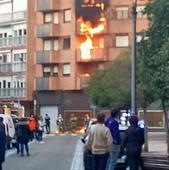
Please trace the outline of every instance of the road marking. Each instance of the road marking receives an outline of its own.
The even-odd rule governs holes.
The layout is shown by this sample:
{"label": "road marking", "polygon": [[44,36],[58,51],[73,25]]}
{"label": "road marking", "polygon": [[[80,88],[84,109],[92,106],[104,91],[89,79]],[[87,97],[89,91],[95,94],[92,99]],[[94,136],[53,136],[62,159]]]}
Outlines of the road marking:
{"label": "road marking", "polygon": [[71,166],[71,170],[83,170],[84,169],[83,166],[83,145],[80,139],[77,141],[77,142],[74,156],[72,162]]}

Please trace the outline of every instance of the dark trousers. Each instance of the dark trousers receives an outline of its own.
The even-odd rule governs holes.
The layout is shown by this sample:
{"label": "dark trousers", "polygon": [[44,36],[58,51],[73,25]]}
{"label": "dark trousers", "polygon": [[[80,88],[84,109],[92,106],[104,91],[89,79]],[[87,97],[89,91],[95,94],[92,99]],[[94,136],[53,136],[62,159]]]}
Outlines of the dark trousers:
{"label": "dark trousers", "polygon": [[30,140],[32,141],[34,138],[34,131],[32,131],[34,130],[30,131]]}
{"label": "dark trousers", "polygon": [[43,130],[39,130],[38,133],[38,140],[41,141],[42,141],[43,134]]}
{"label": "dark trousers", "polygon": [[29,149],[28,144],[27,142],[23,143],[20,143],[21,154],[25,153],[24,152],[24,146],[27,154],[29,153]]}
{"label": "dark trousers", "polygon": [[135,156],[137,155],[133,156],[135,155],[127,155],[127,160],[130,170],[139,170],[140,164],[140,156]]}
{"label": "dark trousers", "polygon": [[107,161],[109,156],[109,153],[105,153],[107,154],[95,155],[93,155],[93,170],[105,170],[106,168]]}
{"label": "dark trousers", "polygon": [[2,162],[0,162],[0,170],[2,170]]}
{"label": "dark trousers", "polygon": [[48,133],[49,135],[50,131],[50,124],[46,124],[46,133]]}

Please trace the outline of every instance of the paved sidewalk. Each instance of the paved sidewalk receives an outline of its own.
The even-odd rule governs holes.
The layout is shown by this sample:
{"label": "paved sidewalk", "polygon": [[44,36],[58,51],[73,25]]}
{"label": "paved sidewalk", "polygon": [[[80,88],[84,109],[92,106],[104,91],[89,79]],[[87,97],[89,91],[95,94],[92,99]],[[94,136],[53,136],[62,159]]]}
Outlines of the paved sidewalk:
{"label": "paved sidewalk", "polygon": [[149,132],[148,135],[149,136],[148,143],[149,153],[152,153],[162,155],[166,155],[167,153],[167,148],[166,137],[166,133],[164,132]]}

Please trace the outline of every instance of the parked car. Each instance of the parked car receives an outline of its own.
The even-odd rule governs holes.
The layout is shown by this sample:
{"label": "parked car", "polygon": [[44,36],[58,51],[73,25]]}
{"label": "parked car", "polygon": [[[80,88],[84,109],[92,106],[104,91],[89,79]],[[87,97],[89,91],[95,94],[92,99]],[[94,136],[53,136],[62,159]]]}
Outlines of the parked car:
{"label": "parked car", "polygon": [[[117,164],[115,170],[126,170],[127,166],[127,162],[125,153],[124,151],[120,151],[119,156],[117,162]],[[84,155],[83,160],[84,166],[84,170],[92,170],[92,156],[91,151],[84,150]],[[125,132],[126,131],[128,127],[124,125],[119,125],[120,135],[122,140],[123,140]],[[81,139],[83,143],[85,143],[87,136],[84,135]],[[89,128],[93,125],[91,124],[95,124],[96,122],[96,120],[92,121],[91,119]],[[87,132],[90,130],[88,129],[85,131]]]}

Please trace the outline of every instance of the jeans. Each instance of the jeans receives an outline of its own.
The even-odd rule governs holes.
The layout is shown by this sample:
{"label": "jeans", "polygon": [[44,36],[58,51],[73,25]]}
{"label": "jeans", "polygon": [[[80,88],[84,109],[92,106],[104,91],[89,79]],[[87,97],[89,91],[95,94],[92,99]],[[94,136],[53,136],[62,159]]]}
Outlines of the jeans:
{"label": "jeans", "polygon": [[93,153],[93,170],[105,170],[107,162],[108,156],[109,158],[109,153],[105,153],[107,154],[95,155]]}
{"label": "jeans", "polygon": [[0,170],[2,170],[2,162],[0,162]]}
{"label": "jeans", "polygon": [[24,145],[25,147],[26,153],[29,154],[29,152],[28,143],[20,143],[21,148],[20,146],[21,150],[21,154],[25,153],[24,152]]}
{"label": "jeans", "polygon": [[113,144],[112,146],[112,150],[109,156],[107,163],[106,170],[114,170],[116,166],[118,157],[120,150],[120,145],[117,145]]}

